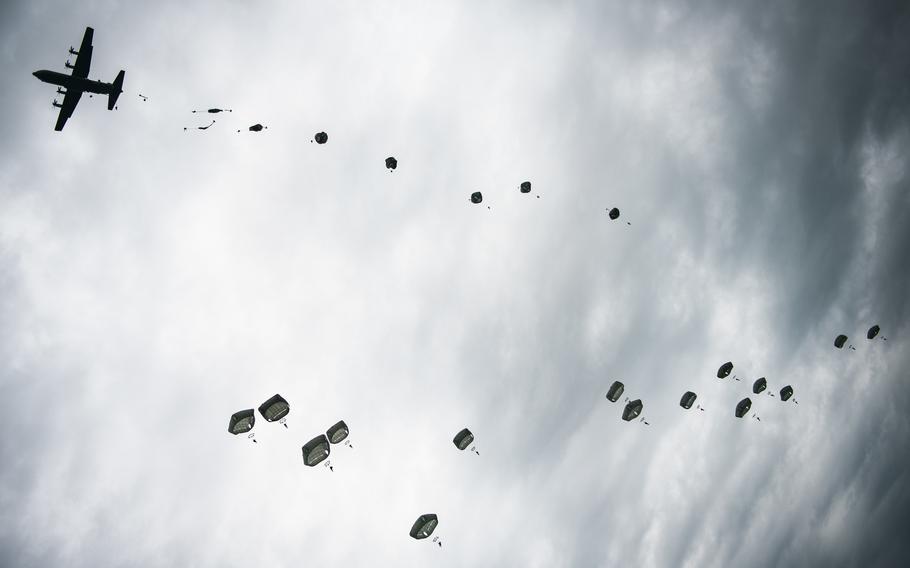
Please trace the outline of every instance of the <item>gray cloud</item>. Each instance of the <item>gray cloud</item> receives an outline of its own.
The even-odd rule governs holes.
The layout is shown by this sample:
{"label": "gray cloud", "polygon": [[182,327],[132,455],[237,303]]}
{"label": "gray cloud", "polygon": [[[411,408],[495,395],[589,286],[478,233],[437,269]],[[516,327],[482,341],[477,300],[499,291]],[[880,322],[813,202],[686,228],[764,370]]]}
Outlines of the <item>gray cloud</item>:
{"label": "gray cloud", "polygon": [[[3,76],[17,77],[0,96],[7,135],[0,158],[0,408],[9,426],[0,446],[1,563],[13,565],[338,565],[565,566],[894,565],[908,553],[899,532],[909,513],[904,448],[908,440],[907,319],[907,10],[900,5],[667,3],[649,8],[615,4],[358,7],[293,3],[270,7],[225,3],[90,6],[17,5],[4,20]],[[127,69],[126,91],[117,114],[85,99],[62,134],[53,133],[48,90],[27,73],[57,67],[86,24],[96,27],[93,78]],[[256,405],[277,391],[292,403],[288,430],[257,424],[258,446],[223,432],[231,412]],[[351,424],[356,450],[335,449],[335,473],[301,466],[298,447],[341,417]],[[732,410],[756,376],[767,376],[772,391],[793,383],[799,406],[753,395],[760,421],[734,419]],[[624,423],[603,394],[618,377],[652,425]],[[406,538],[414,517],[437,511],[444,549]],[[236,109],[206,133],[184,133],[193,108],[218,105]],[[481,457],[458,454],[450,439],[464,425],[474,430]],[[697,391],[706,413],[683,412],[677,400],[686,389]],[[716,367],[729,358],[743,382],[715,379]],[[849,333],[858,351],[836,351],[830,343],[838,332]],[[867,342],[861,335],[877,321],[889,341]],[[256,121],[271,126],[260,136],[233,131]],[[482,190],[490,210],[467,203],[474,190]],[[523,180],[532,179],[538,199],[516,191]],[[308,142],[318,129],[330,133],[325,147]],[[383,170],[386,155],[399,157],[397,172]],[[605,218],[610,206],[622,208],[620,221]]]}

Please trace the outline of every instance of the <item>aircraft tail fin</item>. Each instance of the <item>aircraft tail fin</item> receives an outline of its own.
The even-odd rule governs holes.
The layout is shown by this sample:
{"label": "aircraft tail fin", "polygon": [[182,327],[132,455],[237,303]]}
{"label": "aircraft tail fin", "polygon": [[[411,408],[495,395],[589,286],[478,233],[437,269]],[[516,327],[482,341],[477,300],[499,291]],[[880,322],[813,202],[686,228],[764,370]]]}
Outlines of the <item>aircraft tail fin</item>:
{"label": "aircraft tail fin", "polygon": [[121,70],[112,84],[111,92],[109,93],[108,110],[113,110],[115,106],[119,96],[122,92],[122,86],[125,74],[125,71]]}

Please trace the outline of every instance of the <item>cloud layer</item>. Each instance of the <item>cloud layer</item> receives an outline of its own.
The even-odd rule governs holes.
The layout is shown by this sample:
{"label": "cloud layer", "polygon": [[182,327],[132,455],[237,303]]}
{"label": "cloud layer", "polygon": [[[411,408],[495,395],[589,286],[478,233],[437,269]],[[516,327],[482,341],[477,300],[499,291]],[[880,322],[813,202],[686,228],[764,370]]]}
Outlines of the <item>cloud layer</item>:
{"label": "cloud layer", "polygon": [[[0,410],[7,426],[0,442],[0,565],[248,566],[254,564],[336,566],[895,566],[909,553],[900,529],[910,520],[908,347],[910,86],[910,15],[903,4],[667,2],[646,8],[625,3],[383,4],[341,3],[161,3],[141,7],[105,1],[82,7],[35,2],[3,7],[0,109],[6,133],[0,158]],[[97,29],[91,77],[106,80],[127,69],[119,111],[85,97],[62,133],[53,132],[52,89],[29,76],[36,68],[58,69],[87,24]],[[230,413],[257,405],[277,391],[290,401],[289,428],[258,422],[256,446],[225,431]],[[356,447],[334,449],[335,472],[301,465],[300,445],[343,417]],[[650,426],[620,421],[621,407],[603,396],[616,378],[643,404]],[[443,549],[406,536],[414,518],[437,512]],[[772,392],[793,384],[798,405],[748,391],[764,375]],[[450,439],[466,425],[475,433],[480,456],[457,452]],[[207,132],[190,109],[230,107]],[[748,394],[761,421],[733,417],[734,404]],[[697,391],[704,413],[677,406],[684,391]],[[716,368],[729,359],[742,381],[716,379]],[[848,333],[857,351],[833,349],[836,334]],[[863,338],[871,324],[880,323],[887,342]],[[260,134],[235,131],[257,122],[270,127]],[[389,154],[400,160],[394,174],[382,166]],[[517,190],[525,179],[534,183],[531,196]],[[309,142],[322,129],[329,144]],[[483,206],[467,200],[480,189]]]}

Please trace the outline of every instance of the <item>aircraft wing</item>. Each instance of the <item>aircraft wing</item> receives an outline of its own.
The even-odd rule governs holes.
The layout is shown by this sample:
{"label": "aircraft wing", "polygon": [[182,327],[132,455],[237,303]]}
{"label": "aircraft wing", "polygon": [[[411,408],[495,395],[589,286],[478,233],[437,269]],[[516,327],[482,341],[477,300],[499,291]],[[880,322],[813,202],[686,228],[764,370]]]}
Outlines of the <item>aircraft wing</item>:
{"label": "aircraft wing", "polygon": [[71,90],[66,93],[60,110],[55,128],[56,131],[61,131],[63,128],[67,120],[73,113],[82,95],[82,91]]}
{"label": "aircraft wing", "polygon": [[87,27],[77,56],[72,75],[76,77],[87,78],[90,69],[92,53],[93,28]]}

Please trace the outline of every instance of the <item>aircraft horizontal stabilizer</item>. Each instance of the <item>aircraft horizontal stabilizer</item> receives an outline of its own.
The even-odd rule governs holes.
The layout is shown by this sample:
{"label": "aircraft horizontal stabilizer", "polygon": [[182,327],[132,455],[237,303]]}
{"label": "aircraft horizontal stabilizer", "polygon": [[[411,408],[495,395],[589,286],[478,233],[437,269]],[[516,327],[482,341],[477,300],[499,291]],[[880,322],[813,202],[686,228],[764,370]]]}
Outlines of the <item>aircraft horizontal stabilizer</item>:
{"label": "aircraft horizontal stabilizer", "polygon": [[111,92],[109,93],[108,110],[113,110],[115,106],[119,96],[122,92],[122,86],[124,79],[125,71],[121,70],[111,85]]}

